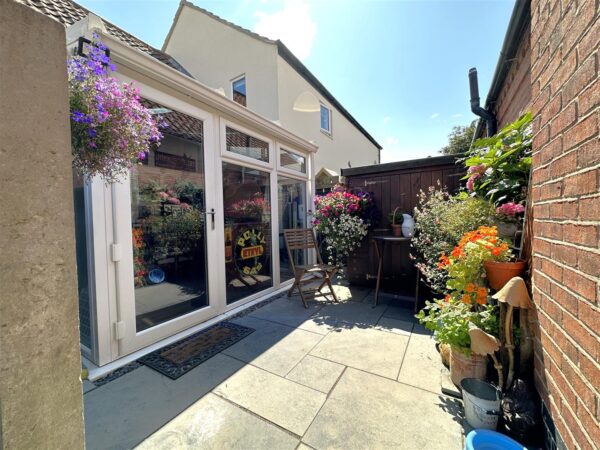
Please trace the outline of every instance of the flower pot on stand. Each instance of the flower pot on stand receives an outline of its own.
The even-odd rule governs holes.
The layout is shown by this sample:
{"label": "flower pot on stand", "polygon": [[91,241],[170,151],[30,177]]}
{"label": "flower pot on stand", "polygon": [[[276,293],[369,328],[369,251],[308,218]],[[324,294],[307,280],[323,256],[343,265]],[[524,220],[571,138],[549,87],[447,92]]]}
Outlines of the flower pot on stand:
{"label": "flower pot on stand", "polygon": [[460,386],[461,381],[465,378],[474,378],[484,380],[486,377],[487,361],[486,357],[473,353],[467,354],[452,346],[450,353],[450,378],[455,385]]}
{"label": "flower pot on stand", "polygon": [[402,235],[402,225],[398,224],[391,224],[392,232],[393,236],[396,237],[401,237]]}
{"label": "flower pot on stand", "polygon": [[524,261],[505,262],[489,261],[485,261],[484,266],[489,285],[492,289],[499,290],[511,279],[522,275],[526,267],[526,262]]}
{"label": "flower pot on stand", "polygon": [[403,214],[402,231],[403,236],[406,237],[412,237],[414,233],[415,222],[414,221],[413,217],[408,214]]}

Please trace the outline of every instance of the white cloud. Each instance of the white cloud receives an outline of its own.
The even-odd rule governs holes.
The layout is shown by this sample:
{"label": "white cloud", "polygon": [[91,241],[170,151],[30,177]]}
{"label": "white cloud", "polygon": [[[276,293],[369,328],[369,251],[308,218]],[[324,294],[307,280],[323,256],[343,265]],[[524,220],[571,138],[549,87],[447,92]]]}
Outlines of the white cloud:
{"label": "white cloud", "polygon": [[312,48],[317,31],[317,26],[310,15],[310,6],[303,0],[284,0],[283,9],[272,13],[268,13],[261,11],[257,11],[254,15],[259,19],[254,27],[254,32],[272,39],[280,39],[300,60],[304,60],[310,56]]}
{"label": "white cloud", "polygon": [[432,119],[434,119],[438,117],[439,115],[439,113],[435,112],[437,113],[433,113],[430,117]]}
{"label": "white cloud", "polygon": [[391,118],[390,116],[385,116],[383,119],[383,124],[386,125],[390,123],[392,119]]}

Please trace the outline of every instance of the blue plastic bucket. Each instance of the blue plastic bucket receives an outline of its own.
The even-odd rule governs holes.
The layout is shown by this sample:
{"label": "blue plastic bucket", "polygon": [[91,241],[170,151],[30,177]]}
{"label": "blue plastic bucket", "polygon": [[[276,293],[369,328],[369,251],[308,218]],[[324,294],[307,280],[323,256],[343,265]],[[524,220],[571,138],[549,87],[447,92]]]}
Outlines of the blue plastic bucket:
{"label": "blue plastic bucket", "polygon": [[526,450],[528,449],[509,437],[494,431],[482,429],[477,429],[468,433],[465,444],[465,450]]}

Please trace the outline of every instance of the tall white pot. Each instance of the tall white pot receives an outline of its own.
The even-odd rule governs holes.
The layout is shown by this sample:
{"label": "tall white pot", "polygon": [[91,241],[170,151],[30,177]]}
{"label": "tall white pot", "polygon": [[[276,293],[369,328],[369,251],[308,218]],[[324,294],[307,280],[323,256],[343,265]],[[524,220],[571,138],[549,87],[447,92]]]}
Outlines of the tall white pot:
{"label": "tall white pot", "polygon": [[403,236],[406,237],[412,237],[414,233],[414,229],[415,225],[414,220],[412,216],[408,214],[403,214],[402,231]]}

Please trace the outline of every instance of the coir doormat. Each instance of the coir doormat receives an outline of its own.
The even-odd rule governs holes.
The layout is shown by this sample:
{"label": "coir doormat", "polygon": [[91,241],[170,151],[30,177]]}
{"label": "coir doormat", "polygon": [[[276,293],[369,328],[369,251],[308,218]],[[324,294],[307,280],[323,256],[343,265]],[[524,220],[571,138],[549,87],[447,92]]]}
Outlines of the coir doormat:
{"label": "coir doormat", "polygon": [[157,371],[174,380],[180,377],[218,353],[234,344],[256,330],[229,322],[221,322],[193,335],[155,351],[139,359],[139,362]]}

